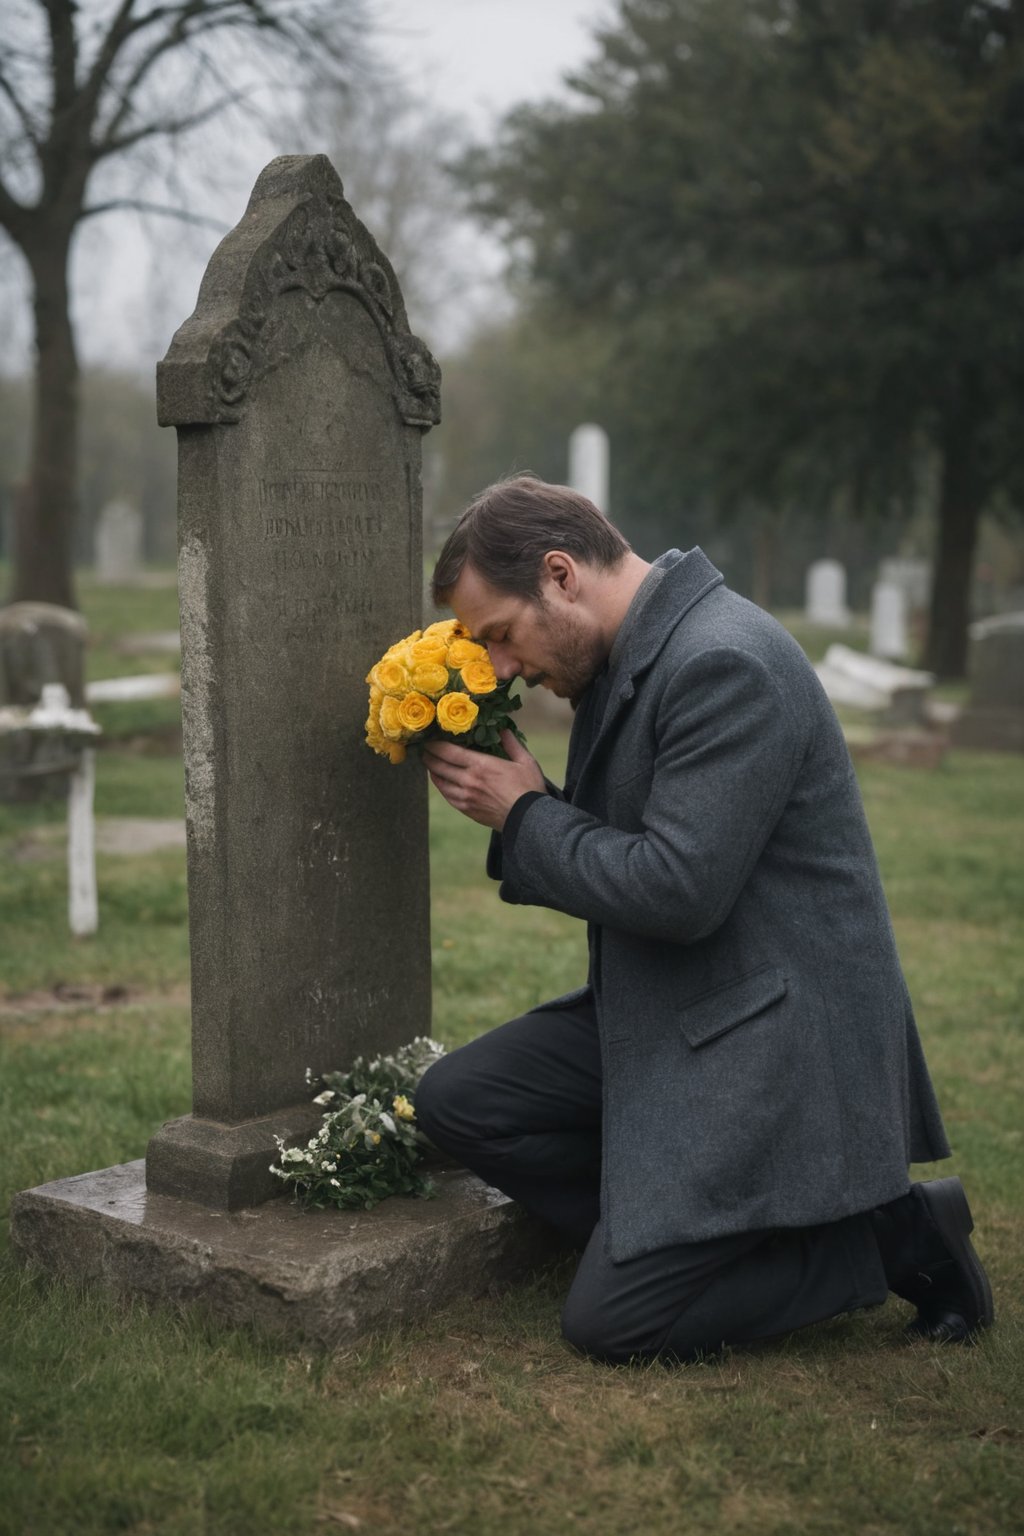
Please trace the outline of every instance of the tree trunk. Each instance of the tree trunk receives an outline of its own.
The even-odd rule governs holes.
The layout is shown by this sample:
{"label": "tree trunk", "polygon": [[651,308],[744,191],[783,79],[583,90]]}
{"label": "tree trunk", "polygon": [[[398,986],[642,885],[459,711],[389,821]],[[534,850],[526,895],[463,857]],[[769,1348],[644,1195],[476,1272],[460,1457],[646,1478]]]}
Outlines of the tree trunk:
{"label": "tree trunk", "polygon": [[30,457],[27,482],[16,504],[11,601],[38,600],[75,608],[72,565],[78,475],[78,364],[70,316],[68,272],[71,232],[56,234],[52,231],[26,254],[33,277],[36,351]]}
{"label": "tree trunk", "polygon": [[753,529],[752,601],[763,609],[770,610],[772,604],[780,519],[775,509],[761,509],[756,516]]}
{"label": "tree trunk", "polygon": [[966,411],[948,427],[943,444],[943,462],[939,501],[939,523],[930,608],[929,627],[925,666],[945,680],[965,676],[973,560],[983,500],[982,482],[977,467],[977,426]]}

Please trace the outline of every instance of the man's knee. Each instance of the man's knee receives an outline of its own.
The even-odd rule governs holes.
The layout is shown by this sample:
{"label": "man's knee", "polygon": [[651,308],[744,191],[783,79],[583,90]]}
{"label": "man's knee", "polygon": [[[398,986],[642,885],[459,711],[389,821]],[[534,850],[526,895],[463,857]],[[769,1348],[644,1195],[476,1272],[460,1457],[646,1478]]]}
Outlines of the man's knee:
{"label": "man's knee", "polygon": [[581,1299],[571,1292],[564,1306],[561,1320],[562,1336],[571,1347],[587,1357],[606,1364],[625,1364],[634,1359],[649,1358],[643,1351],[637,1349],[637,1340],[625,1337],[603,1308],[591,1306],[585,1298]]}
{"label": "man's knee", "polygon": [[577,1351],[596,1361],[612,1365],[658,1361],[666,1365],[690,1363],[720,1358],[724,1343],[714,1329],[688,1328],[680,1318],[666,1332],[663,1321],[656,1326],[630,1308],[621,1309],[600,1296],[588,1295],[583,1287],[578,1287],[568,1295],[562,1316],[562,1337]]}
{"label": "man's knee", "polygon": [[443,1057],[428,1068],[417,1084],[415,1095],[415,1111],[418,1128],[431,1140],[435,1140],[437,1133],[443,1131],[445,1103],[448,1097],[445,1086],[448,1058]]}
{"label": "man's knee", "polygon": [[430,1140],[443,1149],[452,1141],[461,1141],[473,1132],[475,1090],[471,1064],[461,1050],[457,1050],[432,1064],[418,1083],[415,1095],[415,1109],[418,1126]]}

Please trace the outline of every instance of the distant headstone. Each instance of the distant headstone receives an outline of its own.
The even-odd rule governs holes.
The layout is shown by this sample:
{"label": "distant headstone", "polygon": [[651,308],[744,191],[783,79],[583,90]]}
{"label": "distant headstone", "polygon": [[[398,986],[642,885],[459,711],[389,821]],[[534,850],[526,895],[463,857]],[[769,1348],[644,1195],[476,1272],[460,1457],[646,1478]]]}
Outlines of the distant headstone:
{"label": "distant headstone", "polygon": [[866,710],[883,712],[887,723],[907,725],[923,724],[926,718],[930,692],[936,680],[933,674],[900,666],[888,660],[864,654],[844,645],[832,644],[828,648],[822,661],[816,665],[816,671],[829,697],[834,703]]}
{"label": "distant headstone", "polygon": [[130,583],[137,579],[142,569],[142,545],[143,523],[141,514],[126,501],[118,500],[105,505],[97,521],[94,543],[94,558],[96,579],[104,584]]}
{"label": "distant headstone", "polygon": [[597,424],[582,424],[572,432],[569,442],[569,483],[571,487],[589,499],[604,513],[609,511],[609,439],[604,429]]}
{"label": "distant headstone", "polygon": [[900,588],[905,595],[907,610],[912,614],[924,612],[929,607],[932,579],[931,561],[917,557],[888,557],[879,563],[878,582],[895,585]]}
{"label": "distant headstone", "polygon": [[42,699],[44,684],[63,683],[73,707],[81,707],[84,701],[84,655],[87,633],[86,620],[77,611],[42,602],[19,602],[0,608],[0,704],[33,705]]}
{"label": "distant headstone", "polygon": [[875,582],[871,595],[870,636],[869,647],[872,655],[888,660],[902,661],[908,653],[907,610],[908,606],[907,595],[904,587],[888,581]]}
{"label": "distant headstone", "polygon": [[970,748],[1009,751],[1024,751],[1024,612],[1014,612],[993,617],[973,624],[969,632],[968,672],[970,685],[969,702],[954,723],[952,737],[954,745]]}
{"label": "distant headstone", "polygon": [[[19,602],[0,609],[0,707],[31,708],[41,703],[46,687],[63,686],[72,707],[80,710],[85,703],[84,661],[87,627],[81,613],[56,605],[38,602]],[[45,732],[5,731],[0,748],[0,800],[23,802],[66,794],[69,774],[77,765],[81,752]]]}
{"label": "distant headstone", "polygon": [[842,563],[832,559],[823,559],[813,563],[808,570],[806,585],[806,619],[810,623],[824,627],[843,628],[849,626],[850,616],[846,603],[846,573]]}
{"label": "distant headstone", "polygon": [[179,329],[158,372],[159,420],[179,428],[179,573],[189,906],[192,964],[193,1114],[164,1127],[149,1144],[148,1187],[224,1208],[251,1205],[279,1191],[268,1169],[276,1135],[294,1135],[311,1121],[306,1071],[322,1072],[429,1033],[431,992],[426,776],[384,764],[365,747],[366,672],[387,646],[419,625],[422,577],[420,475],[421,433],[439,419],[439,369],[410,328],[392,267],[343,198],[341,184],[326,156],[278,158],[260,176],[242,221],[212,256],[193,316]]}

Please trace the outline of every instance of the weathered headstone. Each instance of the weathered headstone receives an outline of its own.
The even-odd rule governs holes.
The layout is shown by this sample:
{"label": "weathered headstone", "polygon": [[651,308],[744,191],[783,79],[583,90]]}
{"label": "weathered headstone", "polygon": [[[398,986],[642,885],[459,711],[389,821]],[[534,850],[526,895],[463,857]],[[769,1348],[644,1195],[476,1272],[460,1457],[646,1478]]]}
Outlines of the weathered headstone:
{"label": "weathered headstone", "polygon": [[268,1171],[274,1131],[284,1134],[308,1117],[307,1067],[317,1073],[430,1032],[429,891],[425,775],[383,769],[363,743],[367,670],[388,645],[420,624],[421,571],[420,436],[439,416],[439,371],[423,344],[411,335],[391,266],[350,210],[325,156],[274,161],[260,177],[244,218],[211,259],[195,313],[178,331],[157,376],[160,420],[179,428],[179,573],[193,1015],[193,1116],[165,1127],[150,1143],[149,1186],[233,1207],[277,1192]]}
{"label": "weathered headstone", "polygon": [[956,746],[1003,751],[1024,751],[1024,612],[1014,612],[993,617],[973,624],[969,632],[968,668],[970,691],[968,704],[953,724],[952,739]]}
{"label": "weathered headstone", "polygon": [[871,600],[869,649],[872,655],[888,660],[902,660],[908,655],[907,608],[907,596],[904,588],[894,582],[877,581],[872,588]]}
{"label": "weathered headstone", "polygon": [[879,565],[878,578],[880,582],[893,584],[901,588],[905,594],[907,607],[911,615],[927,611],[931,593],[932,575],[931,561],[918,557],[902,556],[884,558]]}
{"label": "weathered headstone", "polygon": [[320,156],[276,159],[261,175],[244,218],[211,259],[195,313],[176,335],[158,376],[160,418],[178,427],[182,668],[193,1015],[193,1112],[154,1135],[145,1160],[20,1192],[11,1206],[14,1250],[49,1269],[158,1297],[201,1300],[228,1318],[259,1322],[291,1336],[337,1344],[529,1269],[552,1251],[550,1235],[464,1170],[438,1170],[436,1201],[391,1200],[382,1211],[305,1213],[283,1198],[269,1171],[277,1136],[304,1137],[318,1120],[305,1078],[428,1033],[430,996],[426,778],[413,764],[390,768],[363,745],[367,670],[388,645],[418,625],[421,593],[420,435],[439,415],[439,372],[425,347],[411,333],[391,266],[351,210],[329,160]]}
{"label": "weathered headstone", "polygon": [[815,669],[829,697],[834,703],[865,710],[883,712],[887,723],[899,725],[917,725],[925,723],[930,693],[936,680],[933,674],[900,666],[889,660],[867,655],[840,644],[831,644]]}
{"label": "weathered headstone", "polygon": [[[84,656],[87,628],[84,618],[74,610],[42,602],[18,602],[0,609],[0,708],[11,706],[27,709],[40,703],[46,686],[62,685],[74,710],[84,706]],[[78,765],[79,749],[68,745],[57,733],[13,729],[5,733],[0,753],[0,800],[24,801],[66,794],[69,774]]]}
{"label": "weathered headstone", "polygon": [[846,601],[846,573],[841,563],[832,559],[823,559],[813,563],[808,570],[806,585],[806,618],[808,622],[824,627],[843,628],[848,627],[850,616]]}
{"label": "weathered headstone", "polygon": [[586,497],[605,513],[609,511],[609,439],[604,429],[597,424],[588,423],[579,426],[571,433],[569,444],[569,485]]}
{"label": "weathered headstone", "polygon": [[94,538],[94,558],[96,579],[103,583],[131,583],[139,577],[142,567],[142,546],[143,520],[138,510],[125,500],[115,500],[104,507],[97,521]]}

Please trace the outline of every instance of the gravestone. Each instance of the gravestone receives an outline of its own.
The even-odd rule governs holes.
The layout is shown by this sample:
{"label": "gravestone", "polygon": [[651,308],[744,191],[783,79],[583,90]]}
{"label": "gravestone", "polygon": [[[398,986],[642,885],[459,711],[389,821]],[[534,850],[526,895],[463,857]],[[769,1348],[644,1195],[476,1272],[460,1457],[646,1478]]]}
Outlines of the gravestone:
{"label": "gravestone", "polygon": [[[46,686],[62,685],[72,708],[79,711],[85,704],[84,661],[87,627],[84,618],[74,610],[43,602],[18,602],[0,609],[0,707],[30,708],[40,703]],[[58,735],[42,732],[13,730],[5,734],[0,756],[0,800],[25,801],[66,795],[69,775],[79,764],[80,748],[63,743]]]}
{"label": "gravestone", "polygon": [[429,887],[425,774],[390,771],[365,747],[366,673],[385,648],[421,624],[421,434],[439,417],[439,371],[423,344],[411,335],[395,277],[386,259],[348,207],[329,161],[287,157],[263,171],[243,221],[212,258],[195,313],[178,332],[157,374],[160,421],[179,427],[179,575],[193,1013],[193,1116],[164,1128],[151,1142],[147,1166],[150,1187],[234,1207],[277,1192],[267,1169],[273,1129],[285,1134],[308,1115],[306,1069],[318,1073],[430,1033]]}
{"label": "gravestone", "polygon": [[130,583],[138,579],[142,569],[142,545],[143,523],[141,515],[128,501],[115,500],[104,507],[97,521],[94,538],[94,559],[96,579],[104,584]]}
{"label": "gravestone", "polygon": [[439,372],[426,347],[411,334],[392,268],[346,202],[330,161],[317,156],[275,159],[259,178],[245,216],[211,258],[194,315],[180,328],[158,373],[159,419],[179,429],[179,573],[193,1029],[193,1112],[156,1132],[142,1161],[61,1180],[14,1196],[11,1228],[14,1251],[47,1269],[153,1297],[201,1301],[229,1319],[258,1323],[288,1336],[336,1345],[530,1270],[551,1253],[551,1235],[463,1169],[437,1170],[437,1200],[389,1200],[381,1210],[304,1212],[283,1197],[269,1170],[277,1136],[295,1142],[320,1122],[306,1079],[429,1033],[430,981],[426,776],[414,762],[392,768],[365,747],[366,673],[386,647],[418,625],[421,596],[420,437],[439,416]]}
{"label": "gravestone", "polygon": [[900,661],[908,655],[907,609],[907,596],[904,588],[893,581],[877,581],[872,588],[871,600],[869,649],[872,655],[888,660]]}
{"label": "gravestone", "polygon": [[841,563],[832,559],[823,559],[813,563],[808,570],[806,584],[806,619],[810,623],[824,627],[843,628],[849,626],[850,616],[846,603],[846,573]]}
{"label": "gravestone", "polygon": [[569,485],[586,497],[607,515],[609,508],[609,440],[604,428],[592,423],[578,426],[571,434],[569,444]]}
{"label": "gravestone", "polygon": [[993,617],[973,624],[969,632],[968,672],[970,687],[969,702],[953,724],[952,739],[955,746],[987,750],[1024,751],[1024,612],[1014,612]]}
{"label": "gravestone", "polygon": [[903,590],[909,612],[914,614],[926,611],[930,600],[932,577],[932,566],[929,560],[918,557],[887,557],[880,562],[878,576],[880,582],[894,584]]}

